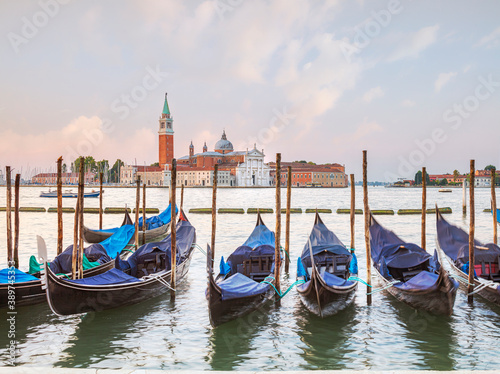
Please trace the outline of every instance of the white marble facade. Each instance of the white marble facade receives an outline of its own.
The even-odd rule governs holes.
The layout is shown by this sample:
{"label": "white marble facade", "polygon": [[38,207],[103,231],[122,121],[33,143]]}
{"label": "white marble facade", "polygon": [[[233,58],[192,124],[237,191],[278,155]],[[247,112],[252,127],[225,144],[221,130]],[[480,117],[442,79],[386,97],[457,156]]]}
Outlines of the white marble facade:
{"label": "white marble facade", "polygon": [[239,164],[236,170],[236,180],[237,186],[271,186],[270,167],[264,163],[265,154],[255,148],[252,150],[247,152],[245,156],[245,162]]}

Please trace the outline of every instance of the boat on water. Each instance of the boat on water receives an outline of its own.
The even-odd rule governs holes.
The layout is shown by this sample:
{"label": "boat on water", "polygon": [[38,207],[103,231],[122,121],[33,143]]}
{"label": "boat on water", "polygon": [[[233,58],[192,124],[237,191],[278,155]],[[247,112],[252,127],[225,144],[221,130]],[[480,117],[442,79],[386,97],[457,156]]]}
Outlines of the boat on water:
{"label": "boat on water", "polygon": [[450,193],[453,191],[450,189],[439,189],[438,192],[443,193]]}
{"label": "boat on water", "polygon": [[[49,192],[42,192],[40,193],[40,197],[54,198],[57,198],[57,191],[51,191],[49,188]],[[77,198],[78,196],[78,192],[73,192],[70,190],[66,190],[66,191],[62,193],[62,197],[65,198]],[[99,197],[100,195],[100,191],[97,191],[93,190],[90,192],[84,192],[84,198],[88,198]]]}
{"label": "boat on water", "polygon": [[[68,315],[100,311],[138,303],[162,294],[170,289],[171,273],[171,237],[169,234],[163,241],[144,244],[126,260],[116,259],[114,263],[115,267],[101,274],[91,277],[74,280],[61,279],[49,268],[45,277],[47,298],[51,310],[58,315]],[[177,281],[181,282],[187,274],[196,241],[196,231],[182,211],[176,226],[176,266],[175,273]],[[40,257],[43,257],[43,244],[41,244]]]}
{"label": "boat on water", "polygon": [[[458,277],[462,288],[467,289],[468,285],[469,259],[469,234],[464,230],[457,226],[451,224],[437,211],[437,239],[439,249],[449,263],[452,270]],[[477,240],[474,240],[474,293],[500,306],[500,247],[493,243],[484,244]]]}
{"label": "boat on water", "polygon": [[[40,265],[33,255],[30,260],[30,269],[26,272],[16,269],[4,269],[0,271],[0,309],[9,305],[9,295],[14,295],[15,306],[33,305],[46,301],[46,295],[42,287],[41,272]],[[103,273],[114,267],[114,260],[116,257],[127,258],[130,254],[129,248],[134,242],[134,226],[130,225],[121,227],[115,234],[104,241],[100,243],[96,243],[84,248],[83,265],[83,277],[91,277]],[[72,264],[73,244],[52,260],[48,266],[58,279],[64,277],[69,278],[72,271]]]}
{"label": "boat on water", "polygon": [[331,316],[346,308],[353,303],[357,287],[357,282],[348,279],[358,274],[356,256],[348,250],[333,232],[328,229],[316,211],[315,222],[309,238],[297,263],[297,280],[305,282],[297,286],[297,290],[303,303],[309,311],[321,317]]}
{"label": "boat on water", "polygon": [[208,287],[206,291],[206,297],[208,301],[210,321],[214,327],[243,316],[257,309],[273,298],[275,291],[270,285],[274,285],[275,245],[275,234],[266,227],[259,213],[258,213],[256,226],[246,241],[229,256],[226,263],[221,257],[219,276],[214,277],[213,263],[210,246],[207,246],[207,257]]}
{"label": "boat on water", "polygon": [[[146,219],[146,229],[144,234],[143,227],[143,218],[139,217],[139,245],[140,245],[153,241],[158,241],[162,239],[167,235],[170,228],[171,214],[171,205],[169,205],[164,211],[159,214]],[[83,234],[84,240],[88,243],[98,243],[113,235],[120,227],[98,230],[100,229],[91,229],[85,226],[83,228]],[[121,226],[125,225],[134,224],[127,210],[125,208],[125,216]],[[178,211],[177,206],[176,208],[176,214]]]}
{"label": "boat on water", "polygon": [[416,309],[425,310],[434,314],[451,315],[453,310],[457,290],[459,285],[457,281],[451,278],[441,265],[436,250],[433,257],[417,244],[405,242],[394,233],[384,228],[371,215],[369,230],[370,234],[371,256],[374,267],[381,282],[394,297]]}

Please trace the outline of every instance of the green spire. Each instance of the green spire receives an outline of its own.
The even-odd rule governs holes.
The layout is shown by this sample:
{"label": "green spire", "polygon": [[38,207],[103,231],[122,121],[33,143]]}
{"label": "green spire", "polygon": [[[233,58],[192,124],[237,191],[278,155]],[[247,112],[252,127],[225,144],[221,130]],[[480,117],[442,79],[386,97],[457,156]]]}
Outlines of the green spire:
{"label": "green spire", "polygon": [[162,114],[164,114],[168,116],[170,116],[170,112],[167,99],[167,93],[165,93],[165,100],[163,109]]}

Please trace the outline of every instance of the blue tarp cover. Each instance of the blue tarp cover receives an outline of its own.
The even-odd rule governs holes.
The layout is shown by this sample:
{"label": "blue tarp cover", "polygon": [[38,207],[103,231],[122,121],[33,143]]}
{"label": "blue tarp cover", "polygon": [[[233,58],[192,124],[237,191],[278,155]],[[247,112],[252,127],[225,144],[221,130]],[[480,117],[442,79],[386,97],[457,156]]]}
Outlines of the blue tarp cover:
{"label": "blue tarp cover", "polygon": [[264,245],[268,245],[274,247],[275,243],[275,236],[274,232],[270,231],[265,225],[257,225],[249,237],[242,246],[250,247],[252,249],[256,248],[256,247]]}
{"label": "blue tarp cover", "polygon": [[[68,246],[62,253],[56,256],[49,266],[52,271],[57,274],[66,273],[70,273],[72,270],[72,265],[73,245]],[[87,257],[92,262],[96,261],[102,264],[106,263],[112,260],[108,255],[104,247],[100,244],[96,243],[97,244],[92,244],[88,247],[84,249],[84,253]]]}
{"label": "blue tarp cover", "polygon": [[231,273],[237,273],[237,266],[253,256],[273,256],[273,270],[274,268],[274,258],[275,252],[274,243],[273,241],[273,246],[267,245],[262,245],[253,249],[248,246],[241,246],[236,249],[228,258],[227,263],[231,268]]}
{"label": "blue tarp cover", "polygon": [[136,282],[140,281],[136,278],[126,274],[120,270],[114,268],[104,273],[94,276],[86,278],[73,280],[69,280],[69,282],[88,285],[108,285],[126,283]]}
{"label": "blue tarp cover", "polygon": [[264,283],[259,283],[249,278],[244,275],[239,273],[235,273],[227,279],[219,283],[222,293],[222,300],[228,300],[233,299],[253,296],[261,294],[267,292],[270,286]]}
{"label": "blue tarp cover", "polygon": [[[14,269],[10,268],[7,268],[0,270],[0,284],[8,284],[9,282],[9,277],[12,283],[13,280],[14,282],[15,283],[19,283],[32,281],[39,280],[39,279],[18,269],[14,268]],[[13,270],[16,272],[13,274],[9,274],[9,271],[11,271]]]}
{"label": "blue tarp cover", "polygon": [[343,255],[349,255],[350,257],[350,253],[345,247],[345,246],[335,234],[331,231],[321,222],[319,222],[313,226],[309,239],[306,244],[300,257],[304,260],[310,259],[310,245],[313,249],[313,255],[326,251],[336,254]]}
{"label": "blue tarp cover", "polygon": [[116,232],[110,237],[100,243],[105,249],[109,257],[116,258],[131,240],[133,236],[136,228],[132,225],[125,225],[118,228]]}
{"label": "blue tarp cover", "polygon": [[231,270],[231,266],[227,263],[224,261],[224,257],[222,255],[221,259],[219,269],[220,267],[219,272],[220,274],[224,275],[228,274]]}
{"label": "blue tarp cover", "polygon": [[409,280],[403,283],[399,283],[394,285],[396,288],[404,290],[429,290],[435,287],[437,283],[439,276],[438,274],[427,272],[429,271],[422,271],[416,275]]}
{"label": "blue tarp cover", "polygon": [[328,286],[343,287],[349,287],[353,285],[354,283],[353,281],[349,281],[339,277],[335,275],[325,271],[322,277],[325,282]]}

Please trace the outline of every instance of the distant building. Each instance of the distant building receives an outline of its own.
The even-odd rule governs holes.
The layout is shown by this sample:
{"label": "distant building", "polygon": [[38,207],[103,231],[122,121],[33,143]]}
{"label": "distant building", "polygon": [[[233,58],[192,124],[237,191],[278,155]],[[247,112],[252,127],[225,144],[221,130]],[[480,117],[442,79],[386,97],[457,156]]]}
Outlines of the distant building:
{"label": "distant building", "polygon": [[[286,187],[287,183],[288,167],[291,166],[292,176],[292,186],[299,187],[315,186],[328,187],[337,187],[339,188],[348,186],[348,181],[344,165],[336,164],[327,164],[317,165],[295,162],[281,162],[281,185]],[[272,182],[272,185],[275,185],[276,167],[276,163],[269,163],[271,170],[270,174]]]}
{"label": "distant building", "polygon": [[487,170],[476,170],[475,173],[475,187],[491,187],[491,171]]}
{"label": "distant building", "polygon": [[0,185],[2,185],[6,184],[6,182],[3,175],[3,171],[1,169],[0,171]]}
{"label": "distant building", "polygon": [[141,185],[145,184],[148,186],[162,186],[164,182],[163,169],[157,166],[147,166],[127,165],[123,165],[120,170],[120,182],[123,184],[132,184],[136,183],[137,177],[140,176],[141,180]]}
{"label": "distant building", "polygon": [[465,178],[467,177],[463,175],[459,175],[455,177],[453,174],[446,174],[438,175],[440,174],[436,175],[429,175],[429,180],[438,182],[444,179],[446,179],[448,183],[462,183]]}
{"label": "distant building", "polygon": [[[57,184],[57,173],[40,173],[31,178],[31,183],[36,184],[53,184],[51,185]],[[62,184],[78,184],[79,177],[79,173],[61,173]],[[84,184],[91,184],[95,181],[97,174],[92,172],[84,173]]]}

